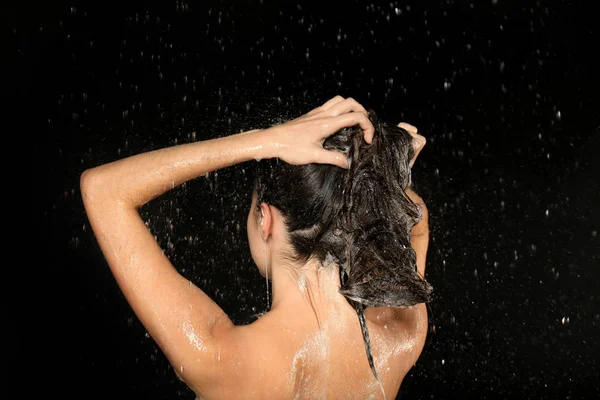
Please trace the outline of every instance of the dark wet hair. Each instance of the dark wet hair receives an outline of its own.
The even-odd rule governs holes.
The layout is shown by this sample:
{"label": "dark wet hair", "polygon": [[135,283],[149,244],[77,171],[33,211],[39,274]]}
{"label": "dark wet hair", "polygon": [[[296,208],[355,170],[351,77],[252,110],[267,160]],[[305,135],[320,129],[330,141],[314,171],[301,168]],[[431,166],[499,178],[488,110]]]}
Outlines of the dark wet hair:
{"label": "dark wet hair", "polygon": [[365,143],[360,126],[343,129],[325,140],[323,148],[342,152],[351,160],[350,168],[346,170],[333,165],[317,164],[294,166],[278,159],[263,160],[258,165],[256,184],[258,212],[262,202],[275,206],[282,215],[292,250],[287,256],[296,263],[304,263],[317,258],[325,267],[332,263],[339,265],[341,282],[340,292],[357,311],[372,373],[377,377],[373,362],[367,326],[364,317],[364,308],[384,306],[403,307],[429,301],[433,289],[416,271],[416,254],[410,243],[412,227],[421,220],[422,210],[405,194],[410,182],[410,161],[414,154],[411,135],[402,128],[378,120],[374,112],[370,110],[369,117],[376,129],[372,144]]}

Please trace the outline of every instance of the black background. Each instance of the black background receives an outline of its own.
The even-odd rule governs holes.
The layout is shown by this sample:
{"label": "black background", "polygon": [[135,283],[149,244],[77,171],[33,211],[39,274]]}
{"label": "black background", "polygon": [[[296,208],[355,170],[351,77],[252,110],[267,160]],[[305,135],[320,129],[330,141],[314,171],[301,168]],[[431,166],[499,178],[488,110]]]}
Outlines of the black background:
{"label": "black background", "polygon": [[[597,25],[592,8],[575,1],[536,1],[291,2],[265,1],[164,1],[157,4],[137,2],[61,1],[3,5],[7,66],[4,97],[14,104],[19,127],[11,137],[26,146],[25,163],[30,164],[31,222],[37,234],[28,238],[22,275],[8,295],[11,375],[20,397],[55,394],[62,398],[194,398],[179,380],[126,303],[108,269],[87,223],[77,183],[84,169],[150,149],[226,135],[275,123],[282,116],[299,116],[337,94],[354,98],[392,122],[407,121],[417,126],[429,140],[413,171],[413,180],[429,207],[432,233],[426,277],[436,290],[429,314],[430,330],[422,356],[405,380],[398,398],[557,399],[599,398],[599,374],[599,193],[600,110]],[[176,267],[211,296],[238,322],[265,309],[265,283],[252,265],[245,230],[254,161],[190,182],[143,207],[142,213]]]}

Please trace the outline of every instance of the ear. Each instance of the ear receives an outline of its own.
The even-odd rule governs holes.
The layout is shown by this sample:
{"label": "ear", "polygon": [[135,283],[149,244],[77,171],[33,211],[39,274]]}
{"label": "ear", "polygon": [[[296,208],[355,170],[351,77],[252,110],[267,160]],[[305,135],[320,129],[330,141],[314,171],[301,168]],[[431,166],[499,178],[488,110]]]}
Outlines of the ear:
{"label": "ear", "polygon": [[262,239],[266,240],[272,232],[272,228],[273,214],[270,206],[263,202],[260,207],[261,214],[259,218],[260,228]]}

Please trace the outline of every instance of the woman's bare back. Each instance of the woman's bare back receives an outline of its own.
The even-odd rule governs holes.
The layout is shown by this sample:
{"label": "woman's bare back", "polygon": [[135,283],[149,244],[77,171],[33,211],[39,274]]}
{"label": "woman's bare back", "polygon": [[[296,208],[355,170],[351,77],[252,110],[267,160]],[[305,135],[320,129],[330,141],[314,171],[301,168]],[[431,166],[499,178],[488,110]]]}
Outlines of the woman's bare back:
{"label": "woman's bare back", "polygon": [[[203,399],[219,398],[260,399],[384,399],[382,389],[370,369],[356,312],[346,303],[347,307],[338,307],[327,316],[321,315],[320,328],[314,316],[307,313],[269,313],[252,324],[236,328],[235,339],[237,354],[218,355],[223,358],[222,385],[215,385],[215,391],[205,392]],[[419,356],[425,342],[427,327],[427,315],[425,305],[420,304],[410,309],[393,309],[384,307],[366,310],[366,314],[375,366],[387,399],[394,399],[404,377]]]}

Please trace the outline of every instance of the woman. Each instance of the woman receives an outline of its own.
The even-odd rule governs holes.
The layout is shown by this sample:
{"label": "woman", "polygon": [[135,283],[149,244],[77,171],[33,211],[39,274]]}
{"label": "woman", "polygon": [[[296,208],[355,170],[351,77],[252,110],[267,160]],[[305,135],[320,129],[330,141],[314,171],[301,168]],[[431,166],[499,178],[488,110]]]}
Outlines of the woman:
{"label": "woman", "polygon": [[[432,288],[423,280],[428,242],[427,210],[421,199],[409,189],[411,166],[426,140],[412,126],[400,123],[399,128],[377,123],[358,102],[337,96],[304,116],[277,126],[141,154],[85,171],[81,178],[81,190],[89,220],[108,264],[131,307],[185,383],[202,399],[269,399],[314,398],[336,399],[395,398],[403,378],[421,353],[427,334],[427,315],[425,303]],[[255,159],[264,161],[253,196],[247,224],[250,251],[262,275],[272,282],[272,309],[252,324],[236,327],[222,309],[195,285],[183,278],[171,264],[138,214],[137,208],[174,187],[212,171]],[[294,185],[303,189],[298,193],[290,193]]]}

